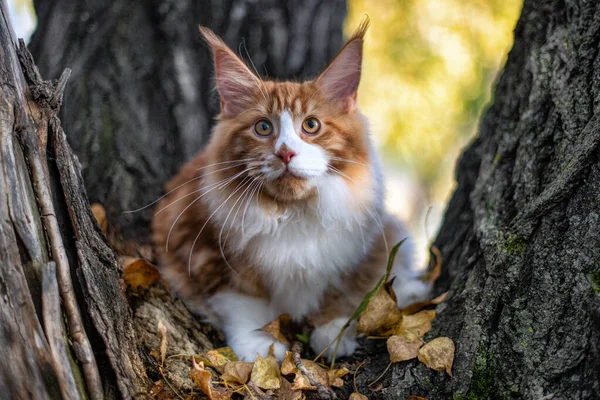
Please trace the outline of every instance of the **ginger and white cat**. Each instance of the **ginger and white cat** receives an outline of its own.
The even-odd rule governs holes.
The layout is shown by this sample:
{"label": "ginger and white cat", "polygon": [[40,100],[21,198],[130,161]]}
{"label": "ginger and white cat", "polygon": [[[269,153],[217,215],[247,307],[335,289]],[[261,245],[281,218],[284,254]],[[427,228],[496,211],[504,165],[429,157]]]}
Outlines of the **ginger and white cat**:
{"label": "ginger and white cat", "polygon": [[[287,347],[257,329],[287,312],[296,320],[309,319],[315,327],[311,337],[311,347],[318,353],[333,340],[365,295],[384,274],[389,248],[408,236],[402,224],[384,210],[384,188],[381,163],[370,139],[367,121],[357,108],[356,100],[361,72],[363,40],[368,24],[363,23],[323,73],[314,80],[303,82],[261,81],[209,28],[199,28],[213,53],[217,86],[221,101],[221,110],[210,143],[167,184],[169,192],[161,201],[152,225],[154,242],[162,276],[189,307],[223,330],[228,342],[240,359],[254,360],[257,353],[265,356],[274,341],[277,358],[282,358]],[[429,291],[428,285],[420,281],[412,269],[412,246],[409,241],[401,247],[394,265],[394,289],[401,307],[422,299]],[[350,355],[357,347],[355,329],[348,329],[337,355]]]}

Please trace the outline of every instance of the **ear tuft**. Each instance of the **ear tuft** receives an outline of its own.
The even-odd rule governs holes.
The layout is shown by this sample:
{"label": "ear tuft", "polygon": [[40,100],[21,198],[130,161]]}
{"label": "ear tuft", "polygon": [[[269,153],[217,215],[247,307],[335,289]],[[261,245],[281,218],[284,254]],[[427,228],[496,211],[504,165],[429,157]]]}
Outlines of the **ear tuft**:
{"label": "ear tuft", "polygon": [[221,98],[221,110],[223,114],[230,117],[234,117],[244,111],[253,100],[253,97],[257,89],[260,90],[260,82],[258,77],[254,75],[239,57],[227,46],[225,42],[210,29],[199,25],[199,30],[204,39],[211,48],[214,60],[216,84]]}
{"label": "ear tuft", "polygon": [[370,23],[370,18],[366,15],[360,25],[350,37],[345,45],[342,49],[326,69],[315,81],[322,86],[323,92],[327,94],[332,101],[340,103],[346,111],[352,111],[356,106],[356,96],[360,80],[362,65],[363,44],[365,35]]}
{"label": "ear tuft", "polygon": [[370,18],[366,13],[363,19],[356,30],[353,33],[350,37],[347,42],[351,42],[355,39],[359,39],[364,40],[364,37],[370,25]]}

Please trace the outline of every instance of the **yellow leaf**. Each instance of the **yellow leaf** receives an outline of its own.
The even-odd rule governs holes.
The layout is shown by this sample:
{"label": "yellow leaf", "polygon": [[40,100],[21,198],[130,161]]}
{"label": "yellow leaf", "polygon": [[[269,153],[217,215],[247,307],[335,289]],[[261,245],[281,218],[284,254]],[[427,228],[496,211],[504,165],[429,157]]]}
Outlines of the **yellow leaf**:
{"label": "yellow leaf", "polygon": [[274,357],[271,356],[264,358],[258,355],[253,367],[251,374],[251,380],[259,387],[266,390],[271,389],[277,389],[281,387],[281,377],[277,361]]}
{"label": "yellow leaf", "polygon": [[224,364],[224,371],[221,377],[222,381],[226,383],[240,384],[242,385],[246,384],[249,378],[253,368],[253,363],[246,362],[242,361],[232,361]]}
{"label": "yellow leaf", "polygon": [[192,356],[193,369],[189,371],[189,376],[197,387],[205,394],[210,398],[212,398],[212,394],[211,373],[204,368],[204,364],[201,360],[198,364]]}
{"label": "yellow leaf", "polygon": [[91,210],[98,224],[101,229],[101,232],[106,236],[108,228],[108,221],[106,217],[106,211],[104,207],[100,204],[99,203],[95,203],[91,205]]}
{"label": "yellow leaf", "polygon": [[290,351],[286,351],[286,352],[281,368],[281,373],[285,375],[288,375],[296,372],[297,370],[294,363],[293,358],[293,353]]}
{"label": "yellow leaf", "polygon": [[290,345],[289,341],[282,332],[283,328],[289,326],[292,317],[288,314],[281,314],[278,318],[264,326],[260,330],[270,335],[275,339],[283,344]]}
{"label": "yellow leaf", "polygon": [[446,371],[451,377],[452,375],[451,371],[453,363],[455,348],[453,341],[449,338],[445,337],[439,337],[427,343],[419,350],[418,357],[419,361],[428,367],[437,371]]}
{"label": "yellow leaf", "polygon": [[332,386],[340,388],[344,385],[344,381],[341,378],[346,375],[350,372],[347,368],[343,367],[339,369],[335,369],[326,371],[328,376],[328,380],[329,386]]}
{"label": "yellow leaf", "polygon": [[349,400],[368,400],[368,397],[357,392],[355,392],[350,395]]}
{"label": "yellow leaf", "polygon": [[363,333],[368,335],[381,336],[389,336],[402,319],[402,313],[398,308],[391,287],[385,287],[388,285],[383,285],[369,303],[359,319],[357,330],[358,333]]}
{"label": "yellow leaf", "polygon": [[211,400],[229,400],[232,395],[232,391],[219,387],[213,387],[211,373],[205,369],[203,361],[197,362],[193,356],[192,358],[193,369],[189,371],[189,376],[197,387]]}
{"label": "yellow leaf", "polygon": [[238,359],[231,347],[224,347],[216,349],[201,354],[195,357],[205,362],[209,366],[213,368],[219,372],[219,373],[223,373],[225,365],[232,361],[237,361]]}
{"label": "yellow leaf", "polygon": [[436,314],[436,310],[424,310],[415,314],[403,316],[401,323],[397,327],[394,331],[395,335],[403,336],[406,340],[411,341],[416,337],[422,338],[431,328],[432,321],[435,319]]}
{"label": "yellow leaf", "polygon": [[123,273],[123,278],[128,287],[134,290],[142,289],[146,289],[160,279],[160,274],[155,266],[146,260],[140,258],[126,257],[122,257],[121,259],[124,268]]}
{"label": "yellow leaf", "polygon": [[411,341],[407,341],[404,337],[394,335],[390,337],[387,341],[387,348],[390,355],[391,362],[399,362],[408,360],[416,358],[419,350],[423,343],[423,341],[419,338],[415,338]]}

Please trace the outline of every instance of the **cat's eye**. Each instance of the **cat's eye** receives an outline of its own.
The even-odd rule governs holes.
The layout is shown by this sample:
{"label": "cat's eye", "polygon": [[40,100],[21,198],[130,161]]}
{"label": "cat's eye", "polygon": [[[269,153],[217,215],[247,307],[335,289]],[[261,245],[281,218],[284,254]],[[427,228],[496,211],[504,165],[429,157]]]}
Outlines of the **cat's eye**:
{"label": "cat's eye", "polygon": [[302,128],[305,134],[314,135],[319,132],[321,125],[320,121],[315,118],[312,117],[305,119],[302,124]]}
{"label": "cat's eye", "polygon": [[272,125],[268,120],[264,119],[262,119],[255,123],[254,128],[255,132],[260,136],[268,136],[272,133],[273,129]]}

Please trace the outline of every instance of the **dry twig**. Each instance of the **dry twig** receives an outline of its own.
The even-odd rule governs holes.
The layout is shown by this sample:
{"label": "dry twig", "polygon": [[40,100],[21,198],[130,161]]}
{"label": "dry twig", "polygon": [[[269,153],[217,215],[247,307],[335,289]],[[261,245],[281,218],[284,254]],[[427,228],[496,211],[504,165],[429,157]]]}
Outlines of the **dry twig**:
{"label": "dry twig", "polygon": [[291,348],[294,363],[297,369],[308,378],[311,385],[317,387],[317,393],[320,399],[325,400],[329,400],[338,399],[334,391],[329,388],[325,387],[322,383],[317,380],[312,372],[307,369],[303,364],[301,360],[301,354],[303,346],[301,342],[297,341],[293,343]]}

